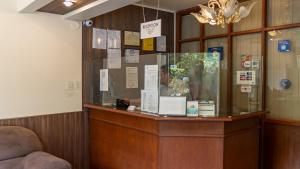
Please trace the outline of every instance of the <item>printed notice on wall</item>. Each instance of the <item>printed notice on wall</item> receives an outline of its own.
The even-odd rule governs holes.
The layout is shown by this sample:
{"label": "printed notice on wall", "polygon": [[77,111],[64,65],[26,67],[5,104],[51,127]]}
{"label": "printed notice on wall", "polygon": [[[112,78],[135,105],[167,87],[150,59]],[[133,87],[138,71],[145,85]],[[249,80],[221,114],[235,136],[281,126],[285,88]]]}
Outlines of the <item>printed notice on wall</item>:
{"label": "printed notice on wall", "polygon": [[144,89],[148,91],[151,90],[158,91],[158,65],[145,65],[145,74]]}
{"label": "printed notice on wall", "polygon": [[237,71],[237,84],[240,85],[256,85],[256,71]]}
{"label": "printed notice on wall", "polygon": [[158,91],[148,91],[142,90],[141,93],[141,110],[147,112],[154,113],[158,113]]}
{"label": "printed notice on wall", "polygon": [[136,67],[126,67],[126,88],[130,89],[131,88],[138,88],[138,68]]}
{"label": "printed notice on wall", "polygon": [[107,39],[107,31],[103,29],[99,29],[93,28],[93,48],[96,49],[106,49]]}
{"label": "printed notice on wall", "polygon": [[120,69],[121,67],[121,49],[107,49],[107,56],[108,54],[107,58],[108,56],[107,62],[108,60],[107,66],[108,64],[108,69]]}
{"label": "printed notice on wall", "polygon": [[116,30],[108,30],[107,32],[108,36],[107,34],[108,38],[108,49],[120,49],[121,47],[121,32]]}
{"label": "printed notice on wall", "polygon": [[125,52],[125,59],[126,63],[139,63],[140,50],[130,49],[126,49]]}
{"label": "printed notice on wall", "polygon": [[100,72],[100,91],[108,91],[108,69],[101,69]]}

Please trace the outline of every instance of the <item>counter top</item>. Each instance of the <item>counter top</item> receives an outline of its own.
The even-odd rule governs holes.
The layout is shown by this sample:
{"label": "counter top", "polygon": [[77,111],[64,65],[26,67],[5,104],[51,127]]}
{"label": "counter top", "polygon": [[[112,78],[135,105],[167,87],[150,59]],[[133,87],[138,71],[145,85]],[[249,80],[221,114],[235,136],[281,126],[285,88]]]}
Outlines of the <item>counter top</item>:
{"label": "counter top", "polygon": [[226,122],[227,121],[229,122],[234,121],[251,118],[259,116],[263,116],[268,112],[256,112],[245,114],[224,115],[221,115],[213,117],[174,117],[166,116],[150,115],[146,113],[140,112],[141,111],[130,112],[113,108],[90,104],[84,104],[84,108],[90,109],[94,109],[98,110],[107,111],[119,114],[125,115],[138,117],[143,118],[160,121],[222,121]]}

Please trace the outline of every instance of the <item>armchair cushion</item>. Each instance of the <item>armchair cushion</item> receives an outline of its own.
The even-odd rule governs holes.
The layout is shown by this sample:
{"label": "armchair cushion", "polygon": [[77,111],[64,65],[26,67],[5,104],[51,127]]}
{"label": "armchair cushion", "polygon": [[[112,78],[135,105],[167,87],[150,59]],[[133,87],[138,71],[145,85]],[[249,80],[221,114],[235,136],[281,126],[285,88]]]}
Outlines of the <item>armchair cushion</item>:
{"label": "armchair cushion", "polygon": [[0,169],[23,169],[22,163],[23,157],[19,157],[21,158],[15,158],[7,160],[1,161],[0,162]]}

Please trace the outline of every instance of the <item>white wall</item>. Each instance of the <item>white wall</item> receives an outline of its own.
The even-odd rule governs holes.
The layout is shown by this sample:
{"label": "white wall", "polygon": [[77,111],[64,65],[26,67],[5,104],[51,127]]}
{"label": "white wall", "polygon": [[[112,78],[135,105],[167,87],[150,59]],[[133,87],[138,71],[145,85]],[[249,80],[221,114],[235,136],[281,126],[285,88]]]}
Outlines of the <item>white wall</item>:
{"label": "white wall", "polygon": [[[68,112],[81,110],[82,95],[81,90],[81,25],[74,22],[62,20],[61,16],[40,13],[36,14],[21,14],[17,13],[17,0],[1,0],[0,3],[0,64],[0,119],[14,118],[47,114]],[[74,84],[80,84],[73,87],[67,84]]]}

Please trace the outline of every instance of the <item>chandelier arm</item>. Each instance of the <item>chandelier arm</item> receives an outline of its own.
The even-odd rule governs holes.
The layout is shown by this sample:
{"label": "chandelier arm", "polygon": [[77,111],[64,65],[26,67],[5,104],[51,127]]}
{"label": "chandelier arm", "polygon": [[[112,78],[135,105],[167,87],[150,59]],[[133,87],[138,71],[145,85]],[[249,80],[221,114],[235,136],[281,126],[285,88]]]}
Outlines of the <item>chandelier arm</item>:
{"label": "chandelier arm", "polygon": [[213,9],[217,8],[221,8],[221,5],[219,1],[217,0],[210,0],[208,3],[208,7]]}

